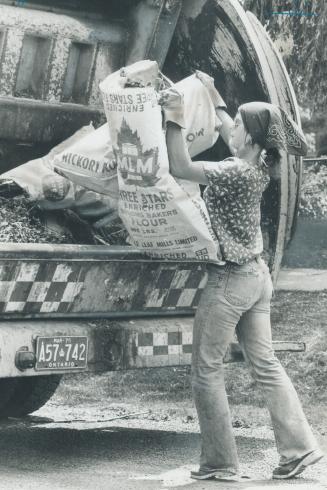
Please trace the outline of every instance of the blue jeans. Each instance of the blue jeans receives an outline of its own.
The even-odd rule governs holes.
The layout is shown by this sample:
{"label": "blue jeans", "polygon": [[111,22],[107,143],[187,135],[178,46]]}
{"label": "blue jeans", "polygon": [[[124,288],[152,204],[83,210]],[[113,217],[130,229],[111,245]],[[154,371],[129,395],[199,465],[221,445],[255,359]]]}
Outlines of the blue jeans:
{"label": "blue jeans", "polygon": [[286,464],[317,448],[317,443],[306,419],[296,392],[291,382],[273,351],[270,318],[270,304],[273,288],[268,268],[262,259],[258,258],[242,266],[231,264],[224,266],[208,265],[208,281],[202,295],[194,322],[192,368],[192,388],[200,425],[202,444],[200,463],[200,470],[222,470],[237,473],[239,465],[230,412],[224,384],[223,361],[227,349],[234,336],[235,328],[242,351],[255,379],[263,390],[270,414],[281,464]]}

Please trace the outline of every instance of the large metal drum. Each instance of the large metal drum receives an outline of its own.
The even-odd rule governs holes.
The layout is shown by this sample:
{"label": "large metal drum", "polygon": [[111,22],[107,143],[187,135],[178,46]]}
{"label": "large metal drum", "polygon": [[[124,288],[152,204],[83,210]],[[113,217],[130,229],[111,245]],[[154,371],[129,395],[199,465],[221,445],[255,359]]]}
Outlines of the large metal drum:
{"label": "large metal drum", "polygon": [[[217,87],[226,101],[230,115],[234,116],[239,105],[246,102],[258,100],[274,103],[283,108],[300,124],[299,114],[295,95],[284,65],[262,25],[252,13],[245,13],[237,0],[187,0],[184,4],[164,67],[166,73],[175,81],[190,74],[195,69],[203,70],[213,76]],[[293,235],[296,218],[299,195],[302,162],[300,158],[283,153],[281,164],[272,177],[269,187],[264,194],[262,205],[262,225],[265,241],[265,248],[274,279],[278,273],[284,250]],[[228,153],[224,144],[220,138],[212,150],[201,156],[214,160],[226,157]]]}

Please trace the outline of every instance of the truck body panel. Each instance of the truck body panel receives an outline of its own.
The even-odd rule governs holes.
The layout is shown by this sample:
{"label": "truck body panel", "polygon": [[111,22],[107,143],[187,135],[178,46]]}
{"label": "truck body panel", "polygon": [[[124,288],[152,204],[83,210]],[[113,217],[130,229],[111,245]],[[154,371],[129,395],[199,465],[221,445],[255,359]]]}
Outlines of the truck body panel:
{"label": "truck body panel", "polygon": [[85,317],[101,318],[134,317],[151,315],[194,314],[197,305],[206,280],[205,264],[200,262],[152,260],[129,247],[55,245],[33,245],[11,244],[6,247],[2,245],[0,251],[0,318],[81,318]]}
{"label": "truck body panel", "polygon": [[[263,28],[251,14],[246,14],[237,0],[117,0],[109,2],[96,0],[91,4],[85,0],[37,0],[25,3],[2,0],[0,7],[0,164],[3,172],[47,152],[51,147],[91,121],[97,126],[105,121],[98,84],[104,77],[123,66],[143,58],[156,59],[167,75],[175,82],[199,69],[212,75],[233,117],[239,104],[253,100],[269,101],[278,104],[300,122],[296,99],[284,65]],[[40,376],[46,372],[35,370],[37,343],[41,336],[60,341],[68,337],[88,338],[88,364],[82,368],[49,368],[48,374],[86,370],[107,370],[189,364],[191,360],[192,320],[206,280],[205,264],[200,262],[152,260],[130,247],[29,245],[23,244],[0,244],[0,378]],[[294,231],[301,178],[302,159],[283,155],[281,165],[275,173],[262,201],[262,224],[265,246],[265,256],[276,281],[283,253]],[[226,148],[220,138],[213,148],[198,157],[219,161],[227,155]],[[301,343],[276,343],[276,350],[304,350]],[[233,344],[225,360],[243,360],[239,346]],[[103,319],[103,324],[93,323],[99,318]]]}

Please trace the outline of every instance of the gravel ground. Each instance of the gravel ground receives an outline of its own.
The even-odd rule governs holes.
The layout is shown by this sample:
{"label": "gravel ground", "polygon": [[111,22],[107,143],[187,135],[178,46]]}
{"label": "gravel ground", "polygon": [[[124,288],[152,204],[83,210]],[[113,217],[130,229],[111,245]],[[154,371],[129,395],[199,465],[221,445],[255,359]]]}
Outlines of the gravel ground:
{"label": "gravel ground", "polygon": [[[176,461],[166,454],[164,461],[165,472],[159,472],[158,463],[154,464],[151,458],[143,460],[140,455],[135,458],[135,467],[126,469],[129,479],[140,481],[153,481],[153,489],[184,486],[195,482],[189,480],[189,470],[196,467],[200,441],[198,424],[194,408],[191,402],[172,403],[160,402],[140,404],[132,403],[81,403],[77,406],[57,405],[55,396],[48,404],[28,419],[34,428],[50,431],[57,430],[75,431],[80,434],[118,431],[124,429],[126,437],[136,438],[148,433],[151,440],[151,434],[172,434],[193,442]],[[240,419],[242,406],[232,407],[235,434],[239,450],[242,474],[249,476],[253,480],[240,484],[228,483],[226,487],[219,483],[219,488],[246,488],[268,486],[275,489],[289,486],[303,490],[319,488],[327,488],[327,463],[326,459],[307,469],[305,473],[296,479],[287,482],[271,481],[271,472],[278,463],[278,456],[275,448],[273,432],[266,411],[258,408],[251,414],[255,417],[246,424]],[[327,436],[323,436],[315,431],[323,449],[327,452]],[[212,481],[201,486],[197,483],[194,488],[213,488]],[[139,456],[142,460],[142,472],[138,467]],[[153,458],[157,449],[153,447]],[[170,451],[168,446],[164,451]],[[171,447],[172,453],[175,447]]]}

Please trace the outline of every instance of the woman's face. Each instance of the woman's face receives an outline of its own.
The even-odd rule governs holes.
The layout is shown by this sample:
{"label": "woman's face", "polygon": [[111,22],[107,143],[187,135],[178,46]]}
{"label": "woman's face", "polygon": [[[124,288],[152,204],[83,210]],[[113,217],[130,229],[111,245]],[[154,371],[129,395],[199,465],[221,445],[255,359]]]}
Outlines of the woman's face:
{"label": "woman's face", "polygon": [[232,128],[230,136],[229,145],[234,155],[239,154],[240,150],[242,150],[246,144],[246,139],[247,133],[244,127],[244,125],[240,113],[237,113],[234,120],[234,124]]}

